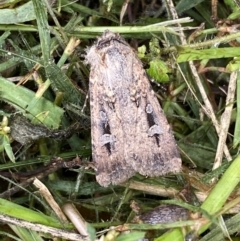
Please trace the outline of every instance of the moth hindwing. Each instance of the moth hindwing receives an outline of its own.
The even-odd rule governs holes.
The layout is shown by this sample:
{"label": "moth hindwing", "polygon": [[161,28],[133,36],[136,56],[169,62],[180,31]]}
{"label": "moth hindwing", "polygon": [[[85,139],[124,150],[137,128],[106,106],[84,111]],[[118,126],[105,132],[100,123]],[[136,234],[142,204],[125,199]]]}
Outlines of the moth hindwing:
{"label": "moth hindwing", "polygon": [[86,61],[91,66],[90,73],[90,92],[91,126],[92,144],[93,160],[96,165],[96,178],[99,184],[106,187],[110,184],[118,184],[125,181],[137,172],[143,175],[152,176],[160,176],[169,173],[179,172],[181,169],[181,161],[171,129],[161,108],[157,99],[154,94],[141,62],[128,44],[119,35],[106,30],[93,46],[87,50]]}

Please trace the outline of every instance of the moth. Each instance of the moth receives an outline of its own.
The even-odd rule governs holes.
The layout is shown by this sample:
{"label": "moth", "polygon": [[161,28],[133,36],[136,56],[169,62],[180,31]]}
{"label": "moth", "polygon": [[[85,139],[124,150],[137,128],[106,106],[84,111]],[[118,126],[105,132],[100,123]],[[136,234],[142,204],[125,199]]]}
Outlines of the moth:
{"label": "moth", "polygon": [[90,65],[90,78],[89,82],[91,118],[92,156],[96,166],[96,179],[100,185],[106,187],[111,184],[115,185],[126,181],[136,173],[151,177],[164,175],[170,173],[175,173],[181,171],[181,159],[171,129],[149,82],[148,78],[141,62],[126,41],[118,34],[106,30],[93,46],[88,49],[86,55],[85,62]]}

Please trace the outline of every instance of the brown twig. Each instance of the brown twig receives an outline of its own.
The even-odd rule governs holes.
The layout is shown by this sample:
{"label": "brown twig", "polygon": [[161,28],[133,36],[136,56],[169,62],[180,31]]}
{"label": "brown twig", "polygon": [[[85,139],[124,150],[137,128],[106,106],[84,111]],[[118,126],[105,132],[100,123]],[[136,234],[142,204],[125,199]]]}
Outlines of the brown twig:
{"label": "brown twig", "polygon": [[[0,194],[0,198],[4,198],[8,199],[9,198],[14,194],[25,188],[31,184],[35,179],[36,178],[41,179],[56,171],[61,168],[70,168],[76,166],[80,166],[81,164],[81,160],[77,157],[71,161],[67,161],[58,157],[46,167],[41,169],[40,172],[38,169],[38,174],[31,177],[24,181],[18,185],[13,187],[6,191]],[[17,172],[13,174],[14,177],[17,176]],[[3,179],[5,178],[3,177],[2,177]]]}

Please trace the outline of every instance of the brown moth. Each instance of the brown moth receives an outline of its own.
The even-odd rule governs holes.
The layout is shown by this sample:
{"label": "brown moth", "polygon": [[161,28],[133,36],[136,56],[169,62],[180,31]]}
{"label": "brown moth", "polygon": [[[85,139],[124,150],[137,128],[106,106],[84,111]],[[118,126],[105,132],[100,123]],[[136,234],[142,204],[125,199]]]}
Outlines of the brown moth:
{"label": "brown moth", "polygon": [[137,172],[143,175],[154,177],[181,171],[181,161],[173,135],[170,127],[149,82],[141,62],[128,44],[119,35],[106,30],[93,46],[87,50],[86,61],[91,66],[90,73],[90,92],[91,126],[92,144],[93,160],[96,165],[96,178],[99,184],[106,187],[110,184],[118,184],[123,182],[130,178]]}

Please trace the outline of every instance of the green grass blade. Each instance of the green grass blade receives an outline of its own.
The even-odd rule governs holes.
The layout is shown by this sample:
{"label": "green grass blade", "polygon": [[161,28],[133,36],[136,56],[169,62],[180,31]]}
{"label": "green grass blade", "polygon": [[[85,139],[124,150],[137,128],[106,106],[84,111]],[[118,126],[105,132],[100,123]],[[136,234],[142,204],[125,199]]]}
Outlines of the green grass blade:
{"label": "green grass blade", "polygon": [[16,24],[25,22],[30,21],[36,19],[36,18],[33,7],[32,1],[30,1],[18,7],[11,9],[0,9],[0,24]]}
{"label": "green grass blade", "polygon": [[48,114],[43,122],[44,122],[44,124],[51,128],[58,128],[64,111],[62,109],[55,105],[51,102],[42,97],[38,98],[35,97],[35,93],[21,86],[17,86],[14,84],[8,81],[7,79],[0,77],[0,99],[7,102],[15,107],[20,110],[24,110],[34,102],[34,107],[33,105],[31,109],[27,109],[31,117],[37,116],[39,114],[45,112],[49,113]]}
{"label": "green grass blade", "polygon": [[240,75],[238,71],[237,82],[237,88],[236,95],[237,109],[237,113],[235,126],[234,133],[233,146],[236,147],[237,147],[237,146],[240,142]]}
{"label": "green grass blade", "polygon": [[179,56],[178,55],[177,62],[179,63],[188,61],[193,60],[213,59],[222,58],[237,57],[238,55],[236,54],[240,52],[240,48],[238,47],[217,48],[205,49],[197,50],[190,48],[183,48],[177,47]]}
{"label": "green grass blade", "polygon": [[37,223],[53,227],[59,228],[63,227],[63,224],[57,219],[56,218],[45,215],[39,212],[34,211],[30,209],[19,205],[12,202],[8,201],[4,199],[0,199],[0,213],[3,214],[30,222]]}
{"label": "green grass blade", "polygon": [[34,0],[32,0],[33,5],[36,16],[39,34],[43,57],[45,67],[46,66],[47,66],[50,60],[50,32],[48,22],[48,18],[47,14],[46,7],[44,4],[44,1]]}

